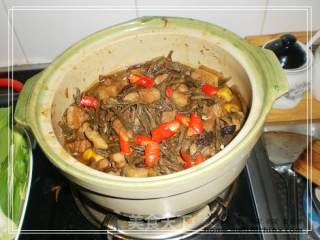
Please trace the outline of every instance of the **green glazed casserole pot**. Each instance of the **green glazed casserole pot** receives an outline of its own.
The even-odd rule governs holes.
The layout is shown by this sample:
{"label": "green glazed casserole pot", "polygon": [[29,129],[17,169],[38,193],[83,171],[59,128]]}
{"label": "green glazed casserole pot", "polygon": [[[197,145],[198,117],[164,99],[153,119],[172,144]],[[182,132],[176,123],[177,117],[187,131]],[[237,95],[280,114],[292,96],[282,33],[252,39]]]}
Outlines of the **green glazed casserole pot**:
{"label": "green glazed casserole pot", "polygon": [[[287,91],[287,82],[278,60],[272,52],[254,46],[227,30],[206,22],[191,19],[167,17],[145,17],[108,28],[91,35],[72,46],[63,53],[40,74],[28,80],[20,96],[15,114],[16,121],[22,125],[31,129],[41,147],[52,163],[62,171],[68,178],[79,186],[83,194],[100,205],[117,213],[129,216],[135,214],[160,218],[182,215],[198,209],[224,192],[244,168],[248,155],[262,133],[264,122],[274,100]],[[201,64],[220,70],[227,75],[232,77],[229,84],[236,85],[249,109],[246,122],[236,137],[221,151],[211,158],[201,164],[189,169],[169,175],[146,178],[130,178],[109,175],[86,166],[71,156],[61,145],[61,132],[58,123],[67,106],[73,102],[72,96],[78,87],[82,92],[98,80],[99,74],[106,74],[163,55],[167,55],[170,50],[174,51],[173,60],[195,67]]]}

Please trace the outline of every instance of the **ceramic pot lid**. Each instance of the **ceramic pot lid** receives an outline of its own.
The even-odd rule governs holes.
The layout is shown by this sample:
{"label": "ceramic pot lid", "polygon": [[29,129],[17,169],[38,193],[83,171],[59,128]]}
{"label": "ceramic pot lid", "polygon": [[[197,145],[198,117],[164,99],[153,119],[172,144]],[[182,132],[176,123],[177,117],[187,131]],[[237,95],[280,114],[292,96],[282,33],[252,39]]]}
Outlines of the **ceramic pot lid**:
{"label": "ceramic pot lid", "polygon": [[280,37],[280,39],[277,39],[266,44],[265,48],[273,51],[276,55],[279,60],[282,67],[282,68],[287,69],[294,69],[298,68],[302,66],[306,63],[307,59],[306,53],[302,47],[297,41],[297,40],[294,35],[289,34],[285,34]]}

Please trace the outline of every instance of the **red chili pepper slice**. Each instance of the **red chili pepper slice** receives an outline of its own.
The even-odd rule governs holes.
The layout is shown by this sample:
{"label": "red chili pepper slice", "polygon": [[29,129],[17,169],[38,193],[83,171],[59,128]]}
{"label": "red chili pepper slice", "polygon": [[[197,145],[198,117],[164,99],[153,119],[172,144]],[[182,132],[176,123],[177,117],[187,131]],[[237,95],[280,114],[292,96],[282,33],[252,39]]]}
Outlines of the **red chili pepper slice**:
{"label": "red chili pepper slice", "polygon": [[194,162],[192,161],[185,161],[184,166],[185,169],[190,168],[194,166]]}
{"label": "red chili pepper slice", "polygon": [[0,87],[10,87],[10,88],[12,87],[16,92],[20,92],[21,91],[23,87],[23,83],[22,83],[19,81],[14,79],[8,78],[0,78]]}
{"label": "red chili pepper slice", "polygon": [[205,159],[204,158],[202,154],[200,154],[196,156],[195,161],[194,159],[195,164],[199,164],[203,162],[204,162]]}
{"label": "red chili pepper slice", "polygon": [[98,100],[96,98],[88,96],[84,96],[81,98],[80,105],[81,106],[90,107],[96,109],[98,104]]}
{"label": "red chili pepper slice", "polygon": [[180,152],[181,156],[184,161],[184,168],[189,168],[193,166],[194,165],[193,161],[191,157],[186,151],[182,150]]}
{"label": "red chili pepper slice", "polygon": [[189,168],[193,166],[201,163],[205,160],[202,154],[197,155],[195,159],[193,160],[190,155],[185,152],[186,151],[181,150],[180,152],[181,156],[184,161],[184,168]]}
{"label": "red chili pepper slice", "polygon": [[120,149],[121,153],[127,156],[131,155],[132,151],[131,147],[130,149],[130,144],[128,140],[121,135],[119,137]]}
{"label": "red chili pepper slice", "polygon": [[172,97],[173,93],[173,88],[171,86],[167,86],[165,90],[166,96],[168,97]]}
{"label": "red chili pepper slice", "polygon": [[132,83],[136,85],[141,86],[145,88],[149,88],[153,87],[154,83],[153,79],[150,78],[146,76],[142,75],[140,75],[130,74],[128,78],[131,84]]}
{"label": "red chili pepper slice", "polygon": [[148,137],[143,135],[139,135],[135,136],[135,142],[136,144],[146,146],[145,149],[145,163],[147,167],[153,167],[159,158],[160,154],[160,146],[157,142],[153,141]]}
{"label": "red chili pepper slice", "polygon": [[209,84],[204,84],[202,87],[202,92],[206,95],[211,96],[215,95],[218,91],[218,88],[216,86]]}
{"label": "red chili pepper slice", "polygon": [[160,155],[160,146],[159,144],[155,142],[150,142],[152,143],[147,144],[145,150],[145,165],[150,168],[154,166],[158,160]]}
{"label": "red chili pepper slice", "polygon": [[192,114],[191,112],[189,127],[188,131],[189,135],[202,134],[204,130],[203,127],[203,123],[202,119],[198,116],[197,115],[197,114],[193,112]]}
{"label": "red chili pepper slice", "polygon": [[190,118],[180,113],[177,113],[175,119],[180,122],[180,123],[185,125],[188,126],[190,121]]}
{"label": "red chili pepper slice", "polygon": [[183,150],[181,150],[180,153],[183,160],[187,162],[191,162],[192,160],[191,156],[185,151]]}
{"label": "red chili pepper slice", "polygon": [[137,145],[141,145],[145,146],[150,143],[152,142],[151,138],[148,137],[143,135],[136,135],[134,140]]}
{"label": "red chili pepper slice", "polygon": [[152,140],[157,142],[161,142],[161,141],[171,137],[176,134],[179,130],[181,125],[179,121],[175,120],[172,120],[172,121],[164,123],[160,125],[156,128],[152,130],[151,129]]}

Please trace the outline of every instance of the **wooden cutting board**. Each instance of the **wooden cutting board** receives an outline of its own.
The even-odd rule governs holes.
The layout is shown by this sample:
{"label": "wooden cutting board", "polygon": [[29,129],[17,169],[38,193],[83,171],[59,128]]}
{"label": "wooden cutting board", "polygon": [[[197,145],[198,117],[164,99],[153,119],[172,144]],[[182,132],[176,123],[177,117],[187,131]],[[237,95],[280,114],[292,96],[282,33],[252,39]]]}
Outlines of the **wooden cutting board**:
{"label": "wooden cutting board", "polygon": [[[278,123],[293,122],[297,121],[299,122],[309,120],[311,119],[315,121],[320,121],[320,102],[313,98],[311,92],[306,92],[302,100],[296,107],[289,109],[282,110],[278,109],[273,109],[269,114],[267,119],[267,123]],[[278,38],[285,33],[279,33],[275,34],[263,35],[249,36],[245,37],[249,42],[258,46],[262,46],[266,42],[272,39]],[[289,32],[296,36],[299,41],[306,43],[311,37],[316,32]],[[316,44],[320,44],[320,39],[316,40]]]}
{"label": "wooden cutting board", "polygon": [[267,121],[267,123],[288,122],[293,122],[300,121],[298,122],[306,121],[311,119],[315,121],[319,121],[320,119],[320,102],[313,98],[311,93],[310,92],[306,92],[303,98],[299,104],[295,107],[290,109],[272,109],[268,116]]}
{"label": "wooden cutting board", "polygon": [[309,148],[304,151],[300,157],[293,165],[293,169],[298,173],[306,178],[310,180],[317,185],[320,186],[320,140],[315,140],[309,146]]}

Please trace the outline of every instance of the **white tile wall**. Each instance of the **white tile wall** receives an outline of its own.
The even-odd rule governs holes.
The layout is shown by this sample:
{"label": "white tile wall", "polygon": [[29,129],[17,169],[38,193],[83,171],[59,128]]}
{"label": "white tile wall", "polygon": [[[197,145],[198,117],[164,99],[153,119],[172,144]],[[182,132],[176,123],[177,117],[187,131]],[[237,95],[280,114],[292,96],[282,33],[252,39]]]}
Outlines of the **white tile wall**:
{"label": "white tile wall", "polygon": [[40,10],[18,11],[14,13],[15,23],[15,27],[17,35],[20,40],[27,55],[29,61],[33,63],[42,62],[49,62],[64,50],[74,43],[86,36],[94,32],[123,21],[137,17],[134,9],[130,11],[116,10],[62,10]]}
{"label": "white tile wall", "polygon": [[[166,16],[177,16],[194,18],[210,22],[219,25],[240,35],[243,36],[250,34],[259,34],[261,31],[264,15],[264,8],[266,5],[266,0],[242,1],[193,1],[178,1],[162,0],[161,2],[157,1],[143,0],[137,0],[138,15],[141,16],[157,15]],[[257,8],[253,6],[261,6]]]}
{"label": "white tile wall", "polygon": [[[0,0],[0,29],[7,29],[7,17],[6,12],[8,8],[14,8],[26,6],[29,10],[14,10],[14,27],[16,34],[14,41],[14,64],[37,63],[49,62],[69,46],[91,33],[117,23],[125,21],[139,16],[156,15],[189,17],[211,22],[226,28],[242,36],[247,35],[288,31],[301,31],[306,30],[306,13],[302,11],[276,10],[263,10],[264,7],[291,6],[313,6],[313,29],[320,29],[320,16],[317,12],[320,8],[320,0],[243,0],[239,1],[229,0],[224,1],[204,0],[123,0],[38,0]],[[7,66],[7,38],[0,38],[0,66]],[[37,8],[37,6],[51,7],[60,6],[57,10],[47,10],[43,9],[33,10],[29,8]],[[84,10],[86,6],[96,6],[90,10]],[[79,10],[70,10],[75,7]],[[4,31],[6,36],[8,31]]]}
{"label": "white tile wall", "polygon": [[[320,0],[280,0],[269,0],[269,6],[273,8],[289,8],[282,10],[277,9],[271,10],[273,9],[268,10],[266,16],[265,21],[262,32],[264,34],[279,32],[292,31],[307,31],[307,12],[305,9],[308,7],[312,7],[312,30],[320,29],[320,13],[319,15],[320,7]],[[311,18],[311,14],[309,12],[309,22]],[[293,10],[293,8],[301,8],[298,10]]]}
{"label": "white tile wall", "polygon": [[[53,1],[28,1],[28,7],[21,10],[21,5],[25,4],[25,1],[6,1],[7,7],[18,7],[14,12],[14,26],[17,36],[21,43],[28,60],[31,63],[44,63],[52,61],[58,55],[71,45],[86,36],[97,31],[107,27],[136,17],[136,13],[134,0],[130,0],[122,1],[122,8],[118,8],[110,9],[110,7],[117,5],[115,1],[108,2],[104,1],[98,1],[90,2],[90,6],[99,6],[101,7],[86,8],[80,7],[89,3],[85,1],[77,1],[77,4],[73,5],[70,4],[71,1],[56,1],[52,4]],[[63,6],[74,6],[72,7],[58,7],[54,8],[51,6]],[[109,4],[103,7],[104,2]],[[35,6],[45,6],[40,8]]]}
{"label": "white tile wall", "polygon": [[[11,37],[9,40],[8,31],[8,22],[7,13],[4,7],[0,1],[0,27],[1,31],[0,46],[0,66],[8,66],[8,40],[12,41],[11,40]],[[13,44],[12,48],[13,54],[11,58],[11,52],[9,61],[15,65],[20,64],[25,64],[27,63],[26,58],[25,58],[16,38],[14,34],[13,36],[12,43]],[[10,50],[11,48],[11,42],[10,44]]]}
{"label": "white tile wall", "polygon": [[4,2],[5,2],[6,6],[10,8],[16,6],[134,6],[134,0],[0,0]]}

